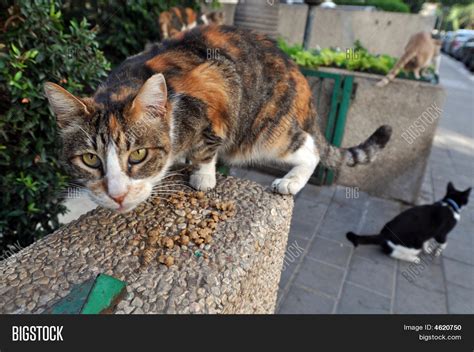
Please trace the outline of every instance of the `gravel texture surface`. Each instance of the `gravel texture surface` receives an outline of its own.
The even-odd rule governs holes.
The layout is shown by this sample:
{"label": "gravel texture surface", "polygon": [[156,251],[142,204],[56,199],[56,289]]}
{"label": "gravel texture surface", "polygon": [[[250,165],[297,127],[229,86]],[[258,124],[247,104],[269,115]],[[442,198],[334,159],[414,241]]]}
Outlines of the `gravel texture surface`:
{"label": "gravel texture surface", "polygon": [[41,313],[70,292],[73,287],[100,273],[108,274],[128,283],[126,296],[116,307],[115,314],[177,313],[274,313],[279,281],[290,224],[293,205],[293,197],[274,194],[251,181],[219,176],[216,189],[207,193],[195,192],[185,185],[187,176],[176,176],[168,179],[165,186],[152,198],[129,213],[119,214],[99,207],[0,263],[0,313]]}

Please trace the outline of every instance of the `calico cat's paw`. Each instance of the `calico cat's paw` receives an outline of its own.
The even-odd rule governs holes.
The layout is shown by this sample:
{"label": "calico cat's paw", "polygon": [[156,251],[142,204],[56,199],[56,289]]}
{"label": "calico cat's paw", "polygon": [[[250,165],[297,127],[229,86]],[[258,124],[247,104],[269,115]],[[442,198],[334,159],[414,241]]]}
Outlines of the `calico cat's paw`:
{"label": "calico cat's paw", "polygon": [[302,183],[298,178],[291,177],[293,178],[287,178],[275,179],[272,184],[272,190],[281,194],[290,194],[294,195],[298,193],[304,186],[306,184]]}
{"label": "calico cat's paw", "polygon": [[216,186],[216,177],[215,173],[209,174],[195,173],[190,176],[190,183],[193,188],[200,191],[208,191],[212,189]]}

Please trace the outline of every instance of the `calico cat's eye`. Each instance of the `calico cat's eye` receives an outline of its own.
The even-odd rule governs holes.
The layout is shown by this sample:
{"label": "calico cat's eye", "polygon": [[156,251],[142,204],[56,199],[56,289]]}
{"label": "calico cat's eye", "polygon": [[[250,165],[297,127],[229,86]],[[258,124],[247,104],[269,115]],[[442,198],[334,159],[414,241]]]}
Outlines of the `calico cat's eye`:
{"label": "calico cat's eye", "polygon": [[129,163],[133,165],[133,164],[137,164],[141,162],[146,158],[147,154],[147,149],[143,148],[142,149],[138,149],[129,154]]}
{"label": "calico cat's eye", "polygon": [[87,153],[82,155],[82,160],[87,166],[92,168],[96,168],[100,167],[101,163],[100,160],[97,155],[91,153]]}

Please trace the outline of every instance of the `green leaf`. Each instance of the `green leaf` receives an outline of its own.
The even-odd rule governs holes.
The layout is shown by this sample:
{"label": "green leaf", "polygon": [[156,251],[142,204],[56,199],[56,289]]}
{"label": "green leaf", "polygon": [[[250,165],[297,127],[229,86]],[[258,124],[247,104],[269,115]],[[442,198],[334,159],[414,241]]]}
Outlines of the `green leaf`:
{"label": "green leaf", "polygon": [[16,47],[14,43],[11,43],[11,47],[15,55],[16,54],[18,57],[21,54],[18,48]]}
{"label": "green leaf", "polygon": [[16,81],[20,80],[22,76],[22,72],[20,71],[19,71],[14,75],[13,80]]}

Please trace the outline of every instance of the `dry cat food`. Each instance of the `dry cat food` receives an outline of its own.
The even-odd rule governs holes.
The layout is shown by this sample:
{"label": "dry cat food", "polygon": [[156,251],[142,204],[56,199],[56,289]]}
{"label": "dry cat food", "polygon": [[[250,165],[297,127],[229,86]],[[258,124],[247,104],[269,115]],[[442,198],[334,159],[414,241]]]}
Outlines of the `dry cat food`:
{"label": "dry cat food", "polygon": [[219,222],[227,220],[235,215],[235,206],[234,202],[211,199],[203,192],[199,191],[186,192],[178,191],[165,199],[161,198],[154,200],[154,204],[162,208],[163,216],[158,224],[146,233],[139,234],[130,242],[136,249],[133,254],[139,255],[142,264],[147,265],[155,260],[159,263],[168,266],[175,264],[175,259],[173,255],[174,249],[178,246],[184,249],[194,246],[201,250],[212,243],[214,233]]}

